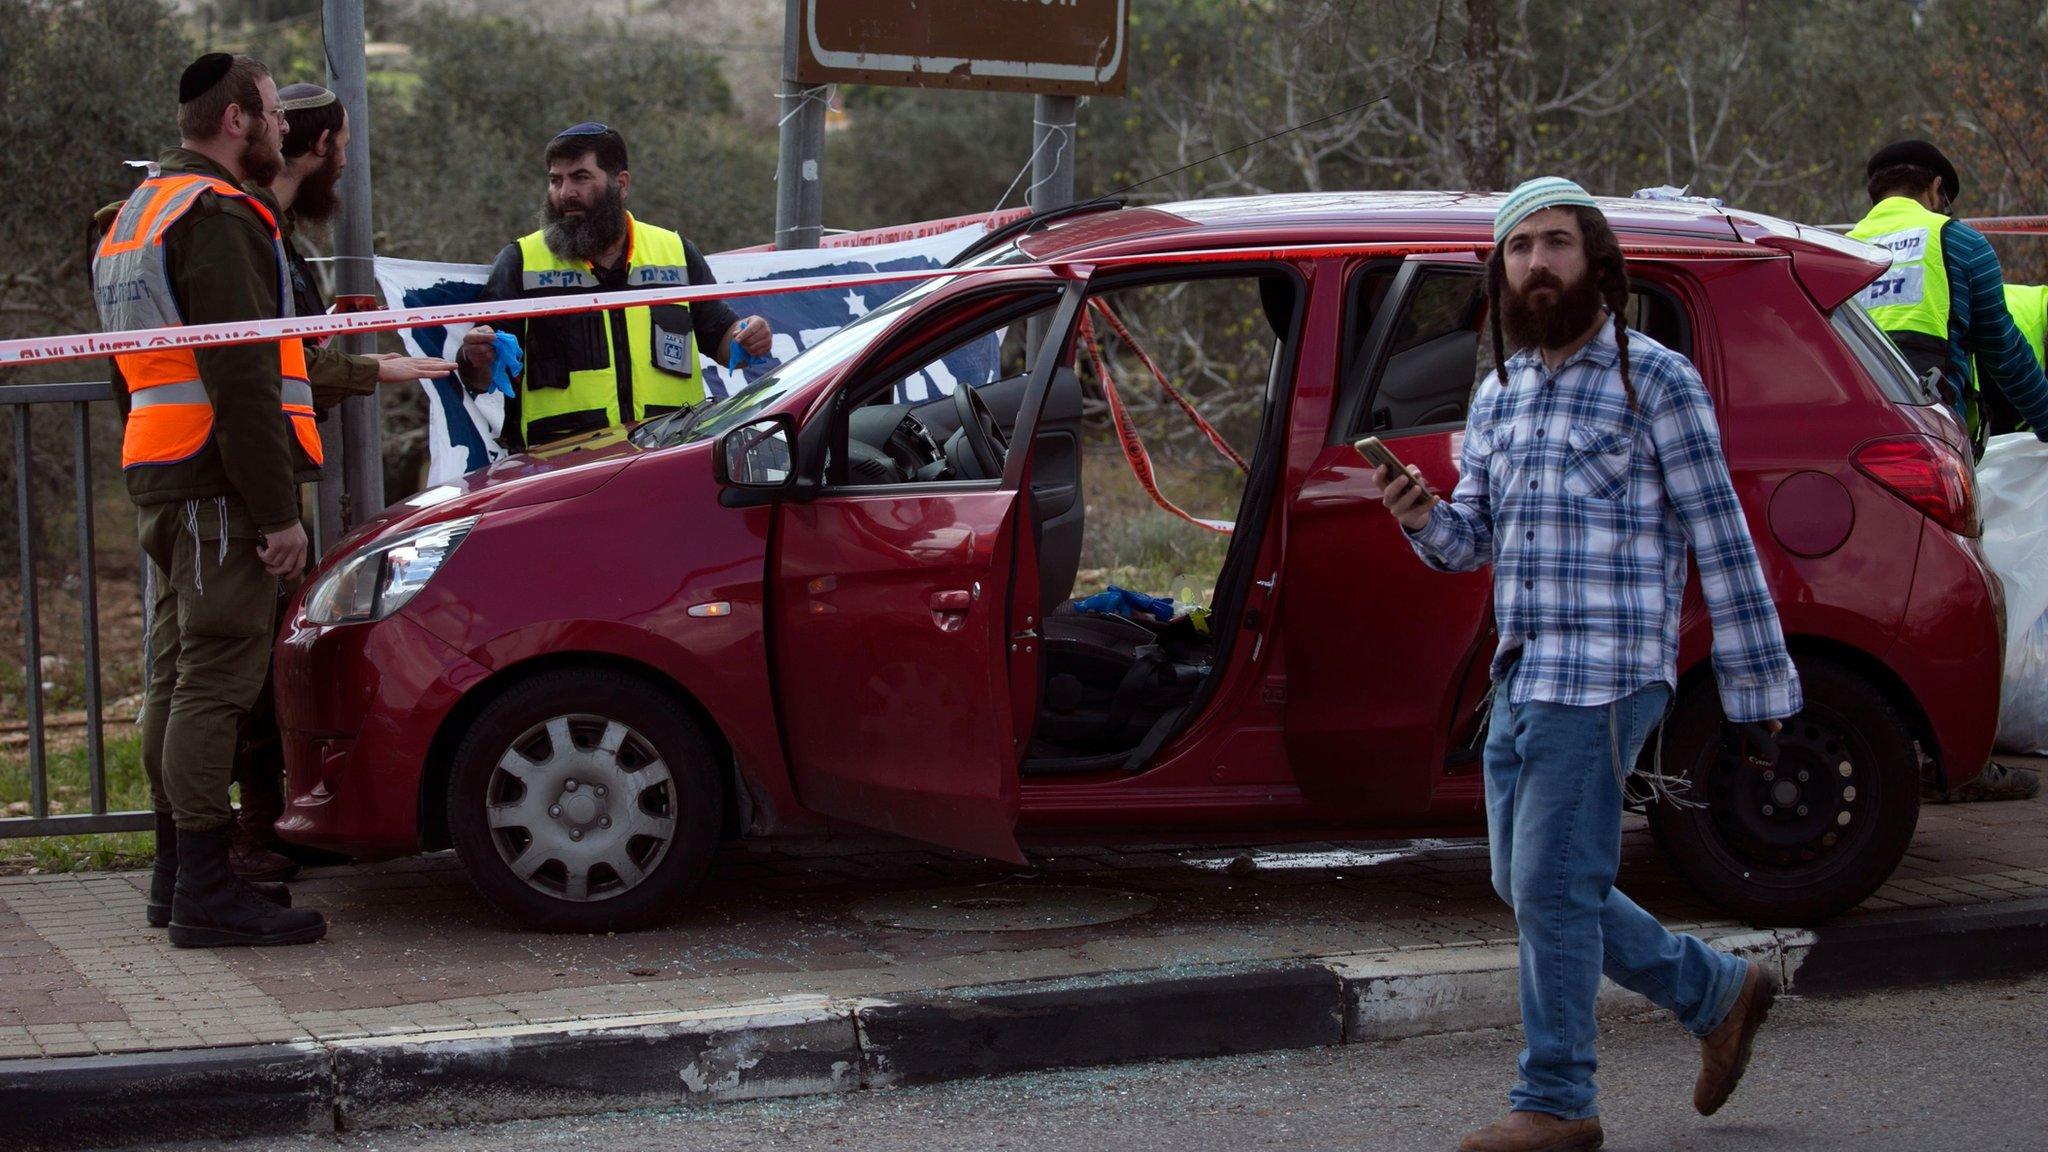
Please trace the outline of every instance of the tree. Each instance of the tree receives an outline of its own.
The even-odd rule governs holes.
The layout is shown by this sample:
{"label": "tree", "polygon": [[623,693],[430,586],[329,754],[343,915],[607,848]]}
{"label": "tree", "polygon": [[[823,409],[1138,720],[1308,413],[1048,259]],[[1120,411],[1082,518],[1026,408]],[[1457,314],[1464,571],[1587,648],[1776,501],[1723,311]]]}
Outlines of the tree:
{"label": "tree", "polygon": [[[0,148],[13,159],[16,178],[0,202],[0,236],[7,240],[11,259],[0,277],[0,338],[93,330],[98,327],[89,274],[94,209],[126,196],[141,176],[123,161],[150,158],[175,141],[176,77],[194,53],[167,5],[156,0],[0,0],[0,136]],[[16,459],[12,434],[0,442],[0,476],[28,472],[43,541],[56,545],[70,537],[72,438],[69,413],[52,412],[33,422],[30,466]],[[8,369],[0,377],[5,383],[106,379],[103,362],[69,362],[50,366]],[[102,478],[117,472],[119,437],[115,414],[103,404],[94,421],[95,472]],[[0,547],[11,551],[17,544],[15,516],[0,517]]]}
{"label": "tree", "polygon": [[[2032,214],[2048,211],[2048,125],[2041,113],[2048,103],[2048,19],[2040,3],[2023,0],[1985,0],[1976,4],[1939,9],[1933,39],[1940,47],[1933,70],[1935,81],[1953,94],[1954,114],[1944,122],[1929,116],[1926,134],[1943,147],[1960,170],[1966,215]],[[2008,281],[2038,283],[2048,280],[2048,244],[2038,238],[1995,238]]]}
{"label": "tree", "polygon": [[432,8],[396,23],[390,33],[411,46],[415,65],[374,89],[372,103],[379,252],[416,258],[488,262],[504,243],[531,229],[546,188],[542,153],[553,131],[593,118],[617,128],[629,143],[635,212],[688,235],[707,250],[768,240],[772,236],[774,142],[741,130],[716,61],[665,35],[627,35],[594,25],[580,34],[537,35],[523,23]]}
{"label": "tree", "polygon": [[[175,144],[176,77],[195,53],[161,0],[0,0],[0,57],[9,63],[0,73],[0,147],[15,160],[18,177],[0,203],[0,232],[10,244],[9,269],[0,280],[0,330],[11,336],[83,330],[97,325],[88,274],[93,209],[126,196],[141,176],[123,161],[153,158],[161,148]],[[79,373],[80,365],[61,366],[66,375]]]}
{"label": "tree", "polygon": [[[553,131],[594,118],[617,128],[628,142],[634,214],[682,232],[707,251],[765,241],[772,235],[774,142],[742,129],[715,61],[666,35],[624,33],[600,25],[544,35],[517,21],[431,7],[390,21],[380,33],[411,48],[405,66],[372,72],[370,99],[375,248],[383,256],[488,264],[505,244],[533,228],[547,188],[542,155]],[[426,405],[418,389],[388,389],[384,395],[386,492],[393,500],[416,489],[427,457]],[[249,46],[263,59],[293,61],[280,78],[322,79],[316,26],[271,29]]]}

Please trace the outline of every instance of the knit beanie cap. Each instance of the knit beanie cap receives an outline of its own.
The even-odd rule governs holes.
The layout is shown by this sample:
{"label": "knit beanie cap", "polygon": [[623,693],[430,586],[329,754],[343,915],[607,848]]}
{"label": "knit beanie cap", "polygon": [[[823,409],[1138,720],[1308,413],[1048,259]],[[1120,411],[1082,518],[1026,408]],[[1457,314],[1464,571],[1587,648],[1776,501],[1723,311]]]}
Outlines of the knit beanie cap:
{"label": "knit beanie cap", "polygon": [[1576,183],[1564,178],[1551,176],[1532,179],[1521,184],[1510,193],[1497,212],[1494,228],[1495,243],[1502,243],[1515,228],[1534,213],[1551,208],[1574,205],[1598,209],[1594,199]]}

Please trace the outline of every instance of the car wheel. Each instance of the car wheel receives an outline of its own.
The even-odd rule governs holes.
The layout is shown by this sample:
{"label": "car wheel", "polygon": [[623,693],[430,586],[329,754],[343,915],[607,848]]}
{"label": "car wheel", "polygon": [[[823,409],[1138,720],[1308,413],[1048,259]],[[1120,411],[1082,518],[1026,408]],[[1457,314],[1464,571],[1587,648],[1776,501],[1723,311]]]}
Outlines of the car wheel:
{"label": "car wheel", "polygon": [[609,670],[548,672],[512,687],[483,710],[458,748],[450,780],[448,804],[451,839],[473,883],[498,908],[527,926],[549,931],[598,932],[645,927],[673,915],[706,873],[721,830],[722,780],[707,741],[673,698],[637,677]]}
{"label": "car wheel", "polygon": [[1772,770],[1760,770],[1729,753],[1722,739],[1723,712],[1711,680],[1702,681],[1684,696],[1665,727],[1665,772],[1685,779],[1678,804],[1663,798],[1649,806],[1652,829],[1679,875],[1711,901],[1754,925],[1810,926],[1854,907],[1883,885],[1901,859],[1914,833],[1919,809],[1919,771],[1913,735],[1886,695],[1870,681],[1831,661],[1799,660],[1805,707],[1780,733],[1780,759]]}

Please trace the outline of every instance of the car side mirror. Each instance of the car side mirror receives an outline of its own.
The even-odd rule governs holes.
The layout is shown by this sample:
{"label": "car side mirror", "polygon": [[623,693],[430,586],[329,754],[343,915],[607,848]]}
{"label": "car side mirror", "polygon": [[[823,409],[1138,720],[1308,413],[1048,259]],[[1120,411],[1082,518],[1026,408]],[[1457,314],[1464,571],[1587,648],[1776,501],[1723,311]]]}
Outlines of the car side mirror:
{"label": "car side mirror", "polygon": [[783,491],[794,486],[798,475],[795,466],[795,420],[787,414],[778,414],[746,423],[730,430],[718,439],[714,455],[715,478],[722,487],[763,493]]}

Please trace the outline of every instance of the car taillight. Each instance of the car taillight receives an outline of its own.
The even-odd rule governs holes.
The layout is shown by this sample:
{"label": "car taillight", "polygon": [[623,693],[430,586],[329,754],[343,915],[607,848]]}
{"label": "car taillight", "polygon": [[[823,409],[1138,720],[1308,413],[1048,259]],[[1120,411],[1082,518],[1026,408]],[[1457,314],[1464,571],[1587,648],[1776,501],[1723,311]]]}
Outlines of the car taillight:
{"label": "car taillight", "polygon": [[1930,437],[1906,436],[1872,441],[1857,450],[1854,461],[1857,468],[1934,521],[1956,534],[1975,538],[1981,530],[1975,497],[1974,474],[1970,465],[1951,447]]}

